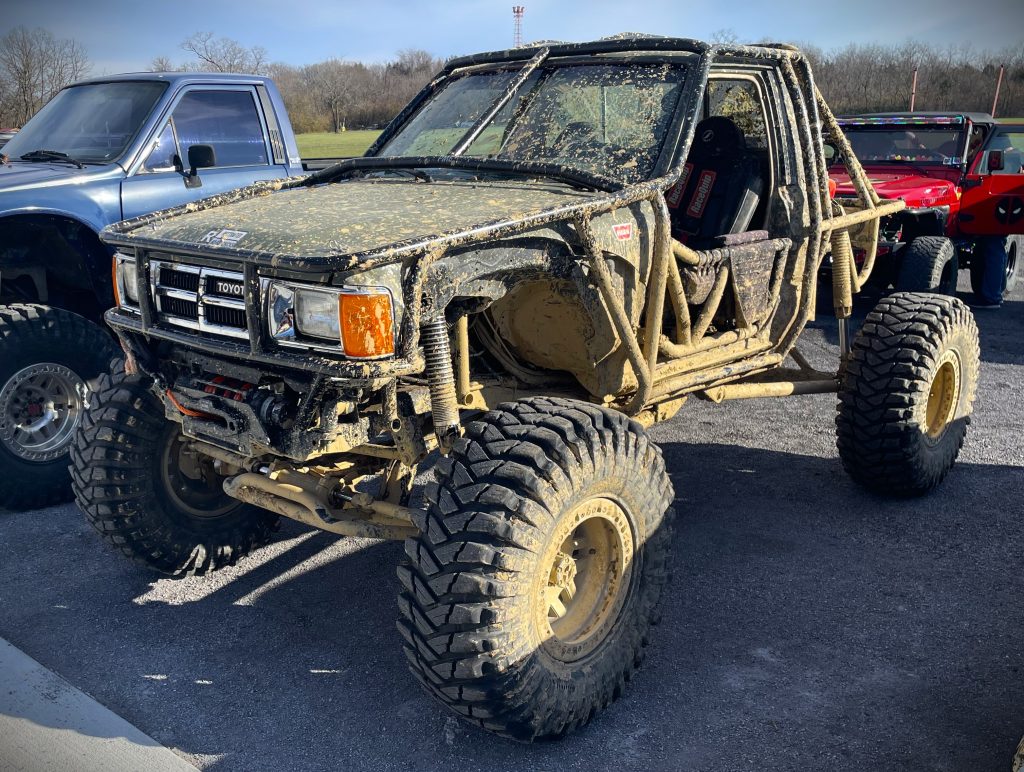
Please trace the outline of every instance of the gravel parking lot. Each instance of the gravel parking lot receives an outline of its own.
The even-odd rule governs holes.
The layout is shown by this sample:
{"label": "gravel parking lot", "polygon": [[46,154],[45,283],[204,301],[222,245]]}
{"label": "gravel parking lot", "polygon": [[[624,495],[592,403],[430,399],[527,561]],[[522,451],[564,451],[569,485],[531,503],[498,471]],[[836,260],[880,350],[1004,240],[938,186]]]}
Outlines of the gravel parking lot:
{"label": "gravel parking lot", "polygon": [[[845,770],[1006,770],[1024,727],[1024,569],[1024,297],[1020,291],[999,311],[978,311],[984,365],[975,416],[960,462],[939,491],[923,499],[893,502],[863,493],[843,474],[833,442],[834,397],[686,405],[678,417],[652,432],[662,446],[677,490],[674,580],[646,662],[624,699],[580,732],[556,744],[522,746],[467,728],[433,703],[407,673],[395,626],[398,544],[337,538],[287,523],[271,547],[210,579],[159,580],[107,549],[73,505],[32,512],[0,513],[0,635],[199,767],[212,770],[353,769],[482,770],[520,769]],[[834,322],[823,321],[808,332],[802,347],[822,367],[838,356]]]}

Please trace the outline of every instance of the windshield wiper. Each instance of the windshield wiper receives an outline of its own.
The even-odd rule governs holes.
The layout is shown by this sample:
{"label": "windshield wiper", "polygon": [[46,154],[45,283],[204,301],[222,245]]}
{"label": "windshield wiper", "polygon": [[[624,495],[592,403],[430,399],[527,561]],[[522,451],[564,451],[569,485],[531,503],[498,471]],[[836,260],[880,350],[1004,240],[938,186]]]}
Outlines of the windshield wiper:
{"label": "windshield wiper", "polygon": [[68,163],[72,164],[79,168],[85,168],[84,164],[65,153],[57,151],[40,149],[32,151],[21,155],[20,158],[27,161],[54,161]]}

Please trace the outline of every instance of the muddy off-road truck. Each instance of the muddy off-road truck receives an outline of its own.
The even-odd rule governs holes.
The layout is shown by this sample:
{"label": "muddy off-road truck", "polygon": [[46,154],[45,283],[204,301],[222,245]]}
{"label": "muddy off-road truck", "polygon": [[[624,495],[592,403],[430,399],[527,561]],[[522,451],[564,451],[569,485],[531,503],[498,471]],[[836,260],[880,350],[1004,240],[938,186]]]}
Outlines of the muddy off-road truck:
{"label": "muddy off-road truck", "polygon": [[[848,167],[856,195],[831,199],[822,134],[845,142],[800,52],[786,46],[716,46],[690,40],[632,36],[583,44],[554,44],[456,59],[390,124],[368,154],[303,179],[270,183],[112,226],[102,237],[114,247],[119,305],[106,315],[126,349],[125,373],[110,378],[84,418],[72,452],[76,498],[95,527],[123,553],[169,575],[202,574],[233,563],[266,541],[279,514],[343,536],[404,539],[399,626],[413,672],[439,701],[483,728],[524,740],[563,736],[619,697],[639,662],[668,576],[673,485],[646,427],[671,417],[691,394],[709,400],[836,392],[839,453],[850,474],[873,491],[904,496],[928,491],[946,475],[962,445],[975,392],[980,352],[969,309],[952,297],[901,293],[880,301],[850,345],[846,340],[852,296],[872,267],[854,268],[853,248],[875,255],[879,219],[905,204],[880,201],[851,152]],[[832,254],[843,353],[835,371],[817,372],[793,347],[814,309],[817,270],[825,255]],[[409,504],[414,471],[436,449],[440,456],[420,509]]]}

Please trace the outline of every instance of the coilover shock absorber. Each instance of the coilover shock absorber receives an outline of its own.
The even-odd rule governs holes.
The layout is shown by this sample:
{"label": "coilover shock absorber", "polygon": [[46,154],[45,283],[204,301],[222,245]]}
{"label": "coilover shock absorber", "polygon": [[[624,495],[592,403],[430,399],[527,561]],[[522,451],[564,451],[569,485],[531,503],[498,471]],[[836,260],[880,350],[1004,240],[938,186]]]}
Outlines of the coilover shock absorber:
{"label": "coilover shock absorber", "polygon": [[420,338],[424,353],[426,373],[431,399],[432,420],[441,452],[447,452],[458,435],[460,424],[453,366],[446,321],[441,318],[427,321],[421,325]]}

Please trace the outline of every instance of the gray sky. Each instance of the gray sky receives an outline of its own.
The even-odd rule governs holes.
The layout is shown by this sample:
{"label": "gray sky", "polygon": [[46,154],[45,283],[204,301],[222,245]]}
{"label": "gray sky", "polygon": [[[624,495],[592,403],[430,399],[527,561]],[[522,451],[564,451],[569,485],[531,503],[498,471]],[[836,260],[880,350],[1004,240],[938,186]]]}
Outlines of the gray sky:
{"label": "gray sky", "polygon": [[[165,3],[137,0],[8,0],[0,16],[0,35],[19,25],[45,27],[60,38],[75,38],[84,44],[94,64],[92,75],[145,69],[154,56],[166,55],[176,62],[185,58],[179,42],[197,31],[209,30],[245,44],[264,46],[272,60],[302,65],[332,57],[368,61],[385,61],[402,48],[423,48],[440,57],[508,47],[512,40],[512,0],[437,0],[433,3],[411,0],[378,0],[372,3],[343,0],[205,0],[169,0]],[[976,48],[1024,47],[1024,0],[776,0],[770,3],[717,0],[519,0],[526,7],[523,38],[580,41],[626,31],[704,38],[716,30],[731,28],[741,39],[810,42],[829,49],[849,43],[899,43],[909,38],[944,45],[972,44]]]}

